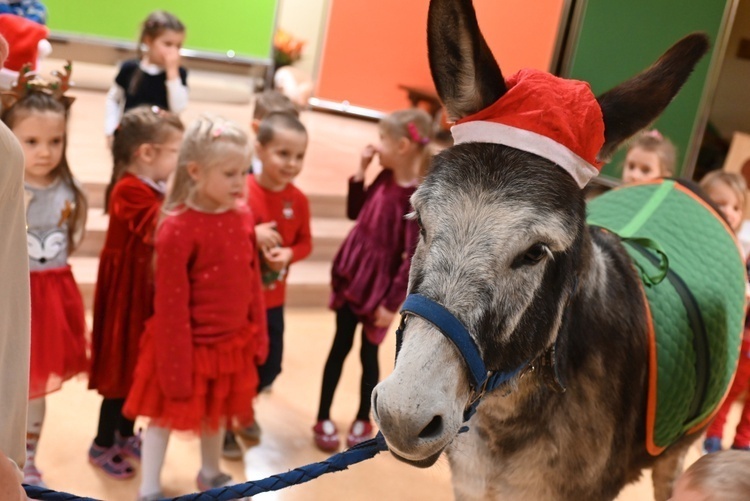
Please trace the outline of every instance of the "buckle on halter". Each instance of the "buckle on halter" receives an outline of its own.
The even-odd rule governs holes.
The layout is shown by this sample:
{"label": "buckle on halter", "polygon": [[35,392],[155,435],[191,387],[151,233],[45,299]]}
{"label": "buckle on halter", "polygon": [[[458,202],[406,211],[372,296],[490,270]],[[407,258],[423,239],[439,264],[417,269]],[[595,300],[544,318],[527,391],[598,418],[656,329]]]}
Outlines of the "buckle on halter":
{"label": "buckle on halter", "polygon": [[487,387],[492,373],[488,373],[488,375],[485,379],[481,386],[477,390],[472,389],[472,394],[468,402],[466,407],[469,408],[477,404],[485,395],[487,391]]}

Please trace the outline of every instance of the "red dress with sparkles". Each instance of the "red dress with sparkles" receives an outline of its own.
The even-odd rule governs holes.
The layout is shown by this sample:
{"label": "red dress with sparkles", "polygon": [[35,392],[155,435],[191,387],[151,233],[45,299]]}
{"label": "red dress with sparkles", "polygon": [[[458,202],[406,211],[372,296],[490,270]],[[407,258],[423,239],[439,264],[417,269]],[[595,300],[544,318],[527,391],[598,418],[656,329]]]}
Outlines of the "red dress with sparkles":
{"label": "red dress with sparkles", "polygon": [[247,208],[218,213],[206,213],[183,207],[179,212],[164,219],[157,231],[154,316],[147,322],[132,387],[123,410],[125,417],[148,416],[153,424],[172,429],[198,432],[217,429],[233,421],[241,426],[253,422],[252,400],[255,396],[258,380],[256,365],[264,362],[268,348],[265,308],[261,286],[252,213]]}
{"label": "red dress with sparkles", "polygon": [[365,191],[364,183],[350,180],[347,204],[347,214],[350,219],[356,219],[357,223],[346,238],[334,259],[332,269],[332,293],[329,305],[331,309],[340,309],[346,302],[362,323],[365,334],[372,344],[381,344],[387,332],[388,327],[375,327],[374,322],[374,313],[380,304],[390,311],[397,311],[406,296],[411,258],[415,250],[419,233],[416,221],[404,219],[411,210],[410,198],[417,186],[402,187],[394,181],[392,171],[384,169]]}
{"label": "red dress with sparkles", "polygon": [[101,253],[94,302],[92,346],[92,361],[89,388],[95,389],[106,398],[125,398],[131,386],[141,338],[145,322],[153,313],[153,268],[154,234],[163,198],[160,192],[132,174],[126,173],[116,184],[112,192],[109,205],[109,223],[104,247]]}

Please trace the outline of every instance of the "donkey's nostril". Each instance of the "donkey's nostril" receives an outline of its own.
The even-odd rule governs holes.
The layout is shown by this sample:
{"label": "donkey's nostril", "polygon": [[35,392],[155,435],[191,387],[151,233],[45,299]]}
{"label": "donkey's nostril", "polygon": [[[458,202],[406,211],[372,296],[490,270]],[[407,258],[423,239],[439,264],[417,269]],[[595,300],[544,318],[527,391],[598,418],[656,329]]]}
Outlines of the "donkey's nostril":
{"label": "donkey's nostril", "polygon": [[443,429],[443,423],[441,415],[435,415],[428,425],[419,433],[419,438],[423,439],[432,438],[441,434]]}

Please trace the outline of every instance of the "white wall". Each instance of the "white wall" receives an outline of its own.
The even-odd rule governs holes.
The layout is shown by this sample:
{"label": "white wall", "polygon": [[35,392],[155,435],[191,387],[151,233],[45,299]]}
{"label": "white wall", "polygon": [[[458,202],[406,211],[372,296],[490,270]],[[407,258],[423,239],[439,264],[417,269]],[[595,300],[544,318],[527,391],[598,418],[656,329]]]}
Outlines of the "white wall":
{"label": "white wall", "polygon": [[278,15],[277,26],[287,31],[297,38],[304,39],[306,43],[301,60],[294,64],[314,77],[317,71],[318,64],[319,48],[323,41],[322,33],[327,16],[329,0],[280,0]]}
{"label": "white wall", "polygon": [[736,55],[741,37],[750,39],[750,0],[741,0],[737,10],[718,84],[714,101],[711,109],[710,120],[726,140],[730,140],[735,130],[750,133],[750,59],[739,59]]}

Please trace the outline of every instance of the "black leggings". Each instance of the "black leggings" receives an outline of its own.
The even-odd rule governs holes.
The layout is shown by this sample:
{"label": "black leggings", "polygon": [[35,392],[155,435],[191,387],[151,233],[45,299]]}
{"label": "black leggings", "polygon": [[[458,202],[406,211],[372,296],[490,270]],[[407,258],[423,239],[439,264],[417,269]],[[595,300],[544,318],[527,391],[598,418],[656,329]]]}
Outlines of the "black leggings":
{"label": "black leggings", "polygon": [[99,446],[108,448],[113,446],[115,442],[115,432],[118,431],[121,437],[129,437],[134,435],[134,421],[125,418],[122,414],[122,409],[124,405],[125,399],[116,399],[104,398],[101,405],[97,436],[94,440],[95,444]]}
{"label": "black leggings", "polygon": [[[359,320],[346,304],[336,311],[336,334],[324,369],[320,403],[317,420],[325,420],[330,419],[330,410],[336,388],[340,378],[344,362],[353,345],[355,331]],[[355,419],[362,420],[369,420],[372,392],[379,380],[378,345],[371,343],[366,337],[362,329],[362,342],[360,357],[363,369],[360,390],[360,407]]]}

